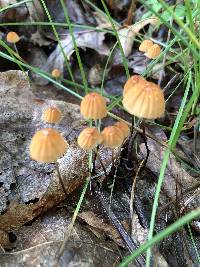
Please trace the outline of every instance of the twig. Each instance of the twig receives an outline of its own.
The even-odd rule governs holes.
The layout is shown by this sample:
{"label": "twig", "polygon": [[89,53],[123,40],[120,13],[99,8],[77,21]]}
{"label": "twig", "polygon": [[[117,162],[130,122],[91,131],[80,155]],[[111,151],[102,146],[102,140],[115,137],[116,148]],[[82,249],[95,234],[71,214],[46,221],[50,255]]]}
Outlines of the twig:
{"label": "twig", "polygon": [[64,183],[59,170],[59,165],[57,161],[56,160],[55,165],[57,172],[59,180],[60,183],[64,192],[66,197],[68,196],[67,191],[65,187]]}
{"label": "twig", "polygon": [[124,23],[125,26],[128,26],[132,24],[133,17],[136,7],[135,2],[137,1],[133,0],[132,0],[129,8],[127,17]]}

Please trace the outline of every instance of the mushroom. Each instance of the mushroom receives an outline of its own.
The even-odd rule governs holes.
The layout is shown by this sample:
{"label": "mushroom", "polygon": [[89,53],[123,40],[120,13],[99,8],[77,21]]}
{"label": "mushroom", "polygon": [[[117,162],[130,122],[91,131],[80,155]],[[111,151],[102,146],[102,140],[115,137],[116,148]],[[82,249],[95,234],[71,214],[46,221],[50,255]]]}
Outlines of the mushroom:
{"label": "mushroom", "polygon": [[[102,143],[105,147],[112,148],[112,149],[116,148],[122,145],[124,138],[123,132],[117,127],[115,126],[108,126],[104,128],[101,134],[102,134]],[[112,151],[112,164],[114,167],[114,158],[113,149]],[[106,171],[104,167],[104,171],[106,178],[107,176]]]}
{"label": "mushroom", "polygon": [[135,85],[140,82],[146,82],[146,81],[142,76],[138,75],[134,75],[130,77],[127,81],[124,86],[123,95],[124,96],[127,92],[127,91],[133,87]]}
{"label": "mushroom", "polygon": [[102,142],[102,137],[101,135],[96,128],[86,128],[79,134],[78,138],[77,143],[78,141],[79,146],[85,150],[91,150],[95,148],[96,146]]}
{"label": "mushroom", "polygon": [[147,39],[148,40],[142,40],[144,41],[140,44],[139,49],[139,51],[144,52],[146,53],[150,47],[151,48],[153,46],[153,42],[152,41]]}
{"label": "mushroom", "polygon": [[17,48],[16,43],[20,41],[20,37],[19,36],[16,32],[12,31],[8,33],[6,37],[7,42],[11,43],[12,44],[13,44],[15,50],[18,55],[19,55],[18,49]]}
{"label": "mushroom", "polygon": [[20,40],[20,38],[18,34],[16,32],[12,31],[8,33],[6,37],[7,42],[15,44],[16,43]]}
{"label": "mushroom", "polygon": [[[83,149],[89,151],[89,159],[91,159],[91,161],[93,157],[93,164],[89,161],[90,162],[89,166],[90,172],[94,171],[96,157],[97,159],[97,156],[103,169],[106,177],[107,177],[106,170],[106,169],[100,157],[98,157],[98,146],[102,141],[102,136],[96,128],[84,128],[80,134],[79,133],[78,139],[77,141],[79,146]],[[92,152],[94,148],[95,150],[94,159]]]}
{"label": "mushroom", "polygon": [[48,107],[43,113],[42,118],[44,122],[49,123],[58,123],[61,119],[62,114],[60,110],[56,107],[50,106],[52,107]]}
{"label": "mushroom", "polygon": [[147,81],[144,83],[138,83],[134,86],[125,94],[122,102],[125,109],[128,112],[132,115],[136,116],[140,118],[150,119],[154,119],[162,117],[164,115],[165,107],[165,103],[164,96],[163,92],[160,87],[152,82],[147,82]]}
{"label": "mushroom", "polygon": [[69,146],[67,142],[55,129],[50,128],[46,128],[36,132],[31,141],[30,146],[30,157],[34,160],[43,163],[50,163],[54,162],[56,167],[60,183],[61,183],[64,192],[67,197],[67,192],[64,185],[63,181],[61,177],[57,160],[66,152]]}
{"label": "mushroom", "polygon": [[107,147],[111,148],[115,148],[120,146],[123,142],[124,138],[124,136],[121,130],[114,126],[108,126],[107,128],[106,126],[102,132],[102,138],[103,136],[102,144]]}
{"label": "mushroom", "polygon": [[147,51],[146,56],[151,59],[153,59],[157,58],[160,54],[161,52],[161,48],[158,44],[154,44],[154,45],[150,47]]}
{"label": "mushroom", "polygon": [[95,92],[93,92],[88,94],[82,99],[80,109],[81,113],[85,119],[93,119],[95,120],[104,118],[107,114],[106,101],[104,97],[99,94]]}
{"label": "mushroom", "polygon": [[126,123],[122,121],[119,121],[115,123],[114,126],[118,128],[122,133],[124,137],[124,139],[127,138],[130,133],[130,129],[127,123]]}
{"label": "mushroom", "polygon": [[56,68],[52,70],[51,74],[53,78],[58,79],[61,75],[61,73],[59,69]]}

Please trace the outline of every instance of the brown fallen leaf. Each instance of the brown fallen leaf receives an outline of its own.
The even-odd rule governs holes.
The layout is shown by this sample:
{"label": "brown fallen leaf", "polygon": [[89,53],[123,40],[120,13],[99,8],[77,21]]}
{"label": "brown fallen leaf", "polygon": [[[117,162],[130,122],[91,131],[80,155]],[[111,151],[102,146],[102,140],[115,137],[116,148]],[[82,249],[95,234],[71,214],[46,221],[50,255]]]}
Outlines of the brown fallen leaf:
{"label": "brown fallen leaf", "polygon": [[130,55],[134,41],[135,37],[141,29],[145,27],[148,24],[156,25],[158,23],[158,19],[156,17],[152,17],[138,22],[133,25],[126,27],[123,28],[118,30],[119,37],[124,53],[124,54],[126,57]]}
{"label": "brown fallen leaf", "polygon": [[[16,247],[12,252],[0,253],[0,266],[5,267],[25,266],[33,267],[42,265],[42,266],[47,267],[54,266],[55,261],[59,247],[63,241],[65,229],[70,225],[71,218],[67,211],[61,208],[60,210],[49,212],[37,220],[30,226],[23,226],[14,232],[17,238]],[[70,239],[66,244],[63,256],[60,258],[59,263],[60,267],[71,266],[113,266],[119,255],[119,251],[117,250],[116,245],[109,241],[103,241],[102,237],[97,238],[83,226],[78,223],[77,222],[73,229],[73,233]]]}
{"label": "brown fallen leaf", "polygon": [[83,212],[79,213],[78,217],[85,221],[90,227],[100,230],[103,232],[112,239],[116,243],[122,247],[124,247],[124,244],[119,234],[113,225],[108,223],[104,222],[104,220],[96,215],[94,212],[90,211],[85,211],[87,212]]}
{"label": "brown fallen leaf", "polygon": [[[75,37],[77,47],[79,47],[83,49],[88,48],[94,49],[95,50],[99,53],[104,55],[108,55],[109,53],[109,49],[105,43],[104,42],[105,36],[105,32],[100,32],[92,30],[80,30],[74,32],[74,39]],[[57,68],[63,73],[63,68],[65,60],[65,59],[59,45],[57,45],[56,49],[52,52],[48,59],[46,65],[45,63],[44,69],[49,72],[51,70]],[[74,51],[74,47],[71,35],[67,31],[60,43],[67,58],[69,59],[72,54]]]}
{"label": "brown fallen leaf", "polygon": [[[178,197],[180,201],[180,206],[182,206],[183,210],[187,207],[187,210],[189,210],[199,206],[200,200],[200,196],[199,181],[195,178],[190,175],[184,168],[181,163],[176,160],[175,156],[171,154],[167,166],[163,182],[163,187],[162,187],[164,191],[168,196],[171,200],[175,201],[177,197],[177,186],[181,189],[180,193]],[[150,154],[147,163],[147,167],[157,176],[159,176],[161,166],[164,154],[165,148],[162,147],[153,140],[148,138],[147,143],[150,150]],[[162,130],[159,130],[158,135],[156,132],[154,133],[159,139],[164,138],[166,140],[167,138]],[[146,155],[146,148],[143,142],[140,146],[141,152],[145,158]],[[191,188],[195,189],[190,192],[187,190]],[[195,194],[195,197],[192,195]]]}

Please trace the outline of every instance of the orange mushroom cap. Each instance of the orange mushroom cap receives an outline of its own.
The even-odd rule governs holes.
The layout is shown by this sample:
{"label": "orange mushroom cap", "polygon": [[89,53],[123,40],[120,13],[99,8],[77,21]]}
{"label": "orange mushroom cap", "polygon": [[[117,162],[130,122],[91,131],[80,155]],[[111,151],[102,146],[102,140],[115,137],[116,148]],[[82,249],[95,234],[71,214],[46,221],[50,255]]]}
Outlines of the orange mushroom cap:
{"label": "orange mushroom cap", "polygon": [[123,95],[124,96],[127,92],[127,91],[137,84],[137,83],[142,82],[146,82],[146,81],[142,76],[138,75],[134,75],[130,77],[127,81],[124,86]]}
{"label": "orange mushroom cap", "polygon": [[42,119],[47,123],[56,123],[60,121],[62,115],[61,111],[57,108],[52,106],[53,107],[48,107],[44,112],[42,116]]}
{"label": "orange mushroom cap", "polygon": [[108,126],[107,128],[106,126],[102,132],[103,141],[102,144],[107,147],[114,148],[119,146],[123,143],[124,137],[124,136],[121,130],[114,126]]}
{"label": "orange mushroom cap", "polygon": [[20,39],[19,35],[15,32],[12,31],[8,33],[6,37],[7,42],[12,43],[17,43]]}
{"label": "orange mushroom cap", "polygon": [[149,48],[153,46],[153,42],[150,40],[143,40],[143,41],[140,45],[139,47],[139,51],[143,52],[147,52]]}
{"label": "orange mushroom cap", "polygon": [[61,74],[60,70],[55,68],[51,73],[51,74],[54,78],[58,78],[62,75]]}
{"label": "orange mushroom cap", "polygon": [[101,119],[105,117],[106,117],[107,113],[106,102],[105,98],[99,94],[95,92],[94,92],[86,95],[81,102],[80,109],[81,113],[85,119]]}
{"label": "orange mushroom cap", "polygon": [[153,59],[157,58],[160,54],[161,52],[161,48],[158,44],[154,44],[154,45],[150,47],[147,51],[146,56],[151,59]]}
{"label": "orange mushroom cap", "polygon": [[143,84],[138,83],[132,88],[133,89],[128,91],[124,97],[122,102],[125,109],[126,110],[131,114],[136,116],[140,118],[153,119],[159,118],[163,116],[164,115],[165,107],[165,103],[164,96],[163,92],[159,86],[151,82],[147,82]]}
{"label": "orange mushroom cap", "polygon": [[122,133],[125,139],[126,138],[127,138],[130,132],[130,129],[127,123],[120,121],[117,122],[113,125],[118,128]]}
{"label": "orange mushroom cap", "polygon": [[102,137],[101,135],[96,128],[85,128],[79,135],[78,140],[77,140],[80,147],[86,150],[91,150],[95,147],[102,142]]}
{"label": "orange mushroom cap", "polygon": [[49,163],[54,162],[63,155],[66,151],[69,145],[68,144],[65,140],[60,134],[60,133],[55,130],[51,128],[46,128],[36,132],[31,141],[30,148],[30,157],[35,160],[44,163]]}

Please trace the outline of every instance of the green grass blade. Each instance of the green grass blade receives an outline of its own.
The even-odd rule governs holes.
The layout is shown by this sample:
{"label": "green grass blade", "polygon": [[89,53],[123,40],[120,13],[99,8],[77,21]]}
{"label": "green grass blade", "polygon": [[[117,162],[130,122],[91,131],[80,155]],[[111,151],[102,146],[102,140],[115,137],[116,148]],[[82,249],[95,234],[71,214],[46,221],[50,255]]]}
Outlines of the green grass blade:
{"label": "green grass blade", "polygon": [[192,242],[193,247],[195,251],[197,260],[200,265],[200,255],[196,245],[194,237],[189,223],[188,222],[188,227],[190,238]]}
{"label": "green grass blade", "polygon": [[[150,227],[148,237],[149,241],[152,238],[154,229],[156,213],[158,205],[158,202],[163,181],[165,172],[169,158],[170,154],[170,149],[171,151],[175,147],[182,128],[184,123],[196,97],[198,97],[200,92],[199,88],[197,87],[196,86],[195,90],[190,98],[189,102],[186,104],[187,99],[191,82],[191,72],[190,74],[187,85],[182,101],[177,117],[170,136],[169,143],[169,148],[165,151],[163,161],[161,167],[155,194],[153,206],[151,216]],[[150,267],[150,261],[151,253],[150,249],[147,251],[146,266]]]}
{"label": "green grass blade", "polygon": [[88,92],[88,86],[86,77],[82,63],[79,52],[74,35],[73,28],[73,26],[71,24],[67,9],[65,6],[65,4],[63,0],[60,0],[60,2],[62,6],[65,18],[67,23],[69,27],[69,30],[72,40],[76,54],[76,55],[78,62],[81,74],[84,87],[85,91],[85,94],[89,93]]}
{"label": "green grass blade", "polygon": [[59,46],[62,54],[65,60],[65,61],[67,68],[68,71],[71,78],[73,82],[75,81],[71,70],[67,56],[66,56],[61,43],[59,36],[53,23],[51,16],[45,3],[44,0],[40,0],[45,11],[49,20],[52,24],[51,24],[53,32],[55,36]]}
{"label": "green grass blade", "polygon": [[125,70],[127,78],[127,80],[130,76],[130,75],[127,62],[122,46],[120,41],[119,36],[116,29],[115,25],[112,18],[104,1],[105,0],[101,0],[101,2],[103,6],[107,16],[108,16],[108,18],[112,26],[113,31],[118,43],[120,51],[122,57],[123,63]]}
{"label": "green grass blade", "polygon": [[153,238],[142,245],[130,255],[123,260],[121,264],[119,264],[119,267],[123,267],[128,266],[128,264],[135,260],[137,257],[143,253],[149,248],[163,240],[165,238],[173,233],[182,227],[189,222],[199,217],[200,215],[200,208],[197,208],[176,221],[176,222],[172,224],[153,237]]}
{"label": "green grass blade", "polygon": [[184,23],[176,14],[170,6],[166,4],[163,0],[158,0],[158,1],[163,7],[166,11],[168,11],[180,27],[181,28],[186,32],[190,39],[195,45],[199,50],[200,48],[200,43],[193,33]]}
{"label": "green grass blade", "polygon": [[15,3],[9,5],[5,7],[0,9],[0,13],[4,11],[7,11],[9,9],[18,7],[23,4],[25,4],[29,2],[32,2],[32,0],[25,0]]}
{"label": "green grass blade", "polygon": [[198,57],[199,56],[198,51],[191,46],[190,42],[188,42],[188,40],[182,35],[181,34],[181,33],[176,30],[176,28],[171,25],[158,13],[152,8],[143,0],[139,0],[145,7],[151,11],[154,15],[160,19],[160,21],[164,23],[165,25],[166,26],[171,30],[174,35],[175,36],[179,37],[179,38],[184,45],[185,43],[185,46],[189,48],[194,55]]}
{"label": "green grass blade", "polygon": [[[78,94],[72,90],[63,85],[52,78],[49,73],[47,73],[38,68],[34,67],[31,66],[16,59],[14,59],[10,56],[2,52],[0,52],[0,57],[2,57],[13,62],[17,64],[19,64],[24,67],[36,73],[45,79],[46,79],[50,82],[51,82],[59,87],[64,90],[68,92],[76,97],[80,99],[82,99],[82,96]],[[2,41],[0,39],[0,45]]]}

